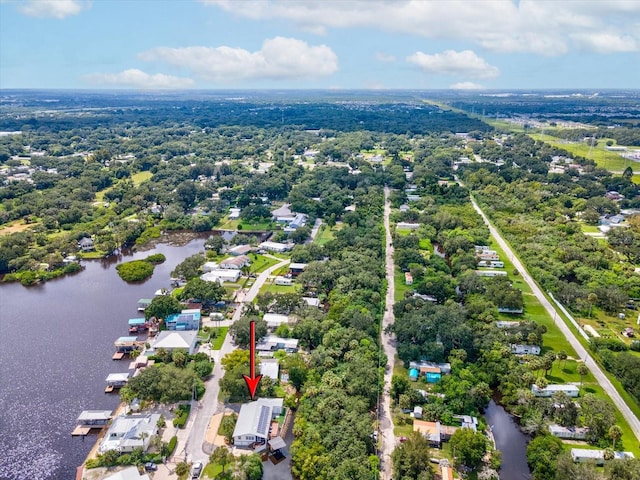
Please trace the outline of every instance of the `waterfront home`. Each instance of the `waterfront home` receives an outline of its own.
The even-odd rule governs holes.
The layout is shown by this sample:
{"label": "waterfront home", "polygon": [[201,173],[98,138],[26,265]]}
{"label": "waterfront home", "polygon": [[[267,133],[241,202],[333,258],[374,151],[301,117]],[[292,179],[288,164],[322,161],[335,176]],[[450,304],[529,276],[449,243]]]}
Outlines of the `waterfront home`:
{"label": "waterfront home", "polygon": [[176,330],[180,331],[195,330],[197,331],[200,327],[201,317],[201,313],[200,309],[184,309],[179,313],[168,315],[165,322],[167,330]]}
{"label": "waterfront home", "polygon": [[251,247],[251,245],[244,244],[242,245],[238,245],[231,248],[228,251],[229,254],[235,256],[246,255],[252,251],[253,247]]}
{"label": "waterfront home", "polygon": [[230,208],[228,216],[228,219],[231,220],[239,219],[240,213],[241,213],[241,209],[239,208]]}
{"label": "waterfront home", "polygon": [[117,339],[114,344],[116,351],[111,359],[118,360],[123,358],[125,354],[129,354],[134,350],[139,350],[144,346],[144,342],[138,341],[136,336],[122,336]]}
{"label": "waterfront home", "polygon": [[88,237],[84,237],[78,241],[78,247],[81,251],[86,252],[92,251],[95,250],[94,242],[92,238]]}
{"label": "waterfront home", "polygon": [[537,397],[551,397],[554,393],[559,392],[563,392],[570,397],[574,398],[579,396],[579,389],[576,385],[555,384],[551,384],[543,389],[539,388],[537,385],[533,384],[531,388],[532,393]]}
{"label": "waterfront home", "polygon": [[237,282],[241,275],[241,271],[233,269],[216,269],[218,270],[213,270],[200,276],[201,279],[205,281],[222,283],[227,282]]}
{"label": "waterfront home", "polygon": [[115,450],[121,453],[129,453],[137,448],[141,448],[145,452],[158,432],[158,422],[160,418],[160,414],[135,414],[133,415],[123,415],[117,416],[109,427],[98,447],[98,452],[102,454],[110,450]]}
{"label": "waterfront home", "polygon": [[431,422],[415,419],[414,418],[413,427],[413,432],[420,432],[429,442],[431,446],[439,448],[441,447],[443,442],[449,441],[452,435],[457,431],[458,427],[449,426],[443,425],[439,422]]}
{"label": "waterfront home", "polygon": [[234,446],[241,448],[253,448],[260,445],[266,445],[267,441],[271,438],[272,424],[272,420],[281,414],[283,410],[283,398],[261,398],[257,400],[243,405],[242,404],[233,433]]}
{"label": "waterfront home", "polygon": [[148,325],[144,317],[140,317],[142,318],[133,318],[128,320],[129,333],[137,333],[141,331],[144,331],[148,329]]}
{"label": "waterfront home", "polygon": [[197,336],[197,330],[179,331],[168,331],[161,331],[154,340],[152,344],[153,351],[156,352],[160,349],[163,349],[167,351],[184,350],[191,355],[195,353],[198,339]]}
{"label": "waterfront home", "polygon": [[216,262],[205,262],[202,266],[201,268],[203,273],[207,273],[220,268],[219,264]]}
{"label": "waterfront home", "polygon": [[552,436],[553,435],[561,439],[581,440],[585,440],[589,429],[586,427],[574,427],[576,426],[566,427],[555,424],[551,424],[547,427]]}

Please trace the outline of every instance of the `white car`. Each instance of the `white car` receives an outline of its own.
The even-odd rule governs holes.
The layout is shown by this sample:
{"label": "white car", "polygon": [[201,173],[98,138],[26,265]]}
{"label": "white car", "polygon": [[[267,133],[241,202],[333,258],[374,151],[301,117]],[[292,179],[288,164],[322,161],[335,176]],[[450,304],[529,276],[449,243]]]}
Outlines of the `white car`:
{"label": "white car", "polygon": [[192,467],[191,474],[191,479],[195,479],[199,478],[202,472],[203,466],[202,462],[197,461],[199,462],[194,462]]}

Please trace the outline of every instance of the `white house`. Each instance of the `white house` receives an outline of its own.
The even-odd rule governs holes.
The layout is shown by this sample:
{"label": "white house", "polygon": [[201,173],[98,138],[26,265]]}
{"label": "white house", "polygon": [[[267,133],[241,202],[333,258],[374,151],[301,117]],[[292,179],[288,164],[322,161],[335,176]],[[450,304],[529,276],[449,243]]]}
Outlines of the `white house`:
{"label": "white house", "polygon": [[[318,307],[320,306],[320,302],[318,298],[312,297],[302,297],[302,300],[307,303],[308,306],[313,307]],[[639,318],[639,323],[640,321],[640,316]]]}
{"label": "white house", "polygon": [[[582,462],[592,460],[599,465],[603,465],[605,461],[604,456],[604,450],[586,449],[580,449],[572,448],[571,451],[571,456],[574,462]],[[623,452],[617,451],[619,452],[614,452],[614,459],[635,458],[632,452]]]}
{"label": "white house", "polygon": [[236,256],[233,256],[225,259],[220,262],[220,268],[225,269],[230,269],[239,270],[244,267],[250,264],[250,259],[245,255],[240,255]]}
{"label": "white house", "polygon": [[256,344],[256,351],[261,352],[274,352],[280,350],[284,350],[288,353],[294,353],[298,351],[298,339],[283,338],[275,335],[268,335]]}
{"label": "white house", "polygon": [[540,389],[537,385],[533,384],[531,388],[532,393],[537,397],[551,397],[554,393],[558,392],[562,392],[566,394],[570,397],[574,397],[574,398],[579,396],[579,389],[576,385],[556,384],[549,384],[545,389]]}
{"label": "white house", "polygon": [[402,229],[415,230],[421,227],[419,223],[399,222],[395,225],[397,229]]}
{"label": "white house", "polygon": [[152,344],[152,348],[156,351],[161,348],[168,351],[183,349],[187,351],[190,355],[195,353],[198,338],[197,337],[198,330],[174,331],[165,330],[167,331],[161,331],[155,338]]}
{"label": "white house", "polygon": [[285,243],[267,241],[259,244],[259,248],[266,250],[280,253],[288,251],[293,249],[294,244],[290,243],[285,244]]}
{"label": "white house", "polygon": [[137,448],[141,448],[146,451],[153,438],[158,432],[158,428],[157,424],[161,414],[135,414],[133,415],[120,415],[115,418],[106,433],[98,448],[99,453],[104,453],[110,450],[116,450],[121,453],[127,453],[132,451]]}
{"label": "white house", "polygon": [[203,273],[207,273],[220,268],[219,264],[216,262],[207,262],[201,266]]}
{"label": "white house", "polygon": [[282,413],[283,407],[283,398],[261,398],[256,401],[241,405],[241,407],[233,434],[234,446],[242,448],[248,448],[255,445],[265,445],[270,437],[271,423],[273,419]]}
{"label": "white house", "polygon": [[200,276],[201,279],[206,281],[223,283],[224,282],[237,282],[237,281],[241,275],[241,271],[233,269],[216,269],[218,270],[213,270]]}
{"label": "white house", "polygon": [[103,476],[104,480],[150,480],[148,474],[140,474],[137,466],[130,466],[110,475],[104,477]]}
{"label": "white house", "polygon": [[241,211],[241,209],[239,208],[230,208],[228,216],[229,220],[231,220],[238,219],[240,215]]}
{"label": "white house", "polygon": [[500,276],[507,276],[507,272],[503,270],[475,270],[475,274],[479,276],[491,277]]}
{"label": "white house", "polygon": [[288,324],[290,319],[287,315],[278,314],[270,313],[265,313],[263,319],[267,324],[268,329],[274,329],[278,328],[281,324]]}
{"label": "white house", "polygon": [[275,280],[274,281],[275,285],[288,286],[294,285],[293,284],[293,279],[282,276],[276,276]]}
{"label": "white house", "polygon": [[504,268],[504,263],[503,261],[495,260],[482,260],[478,262],[478,267],[493,268]]}
{"label": "white house", "polygon": [[250,245],[244,244],[242,245],[238,245],[231,248],[228,251],[229,254],[234,256],[245,255],[252,251],[252,247]]}
{"label": "white house", "polygon": [[84,252],[91,251],[95,249],[94,242],[90,237],[84,237],[78,241],[78,248],[79,248]]}

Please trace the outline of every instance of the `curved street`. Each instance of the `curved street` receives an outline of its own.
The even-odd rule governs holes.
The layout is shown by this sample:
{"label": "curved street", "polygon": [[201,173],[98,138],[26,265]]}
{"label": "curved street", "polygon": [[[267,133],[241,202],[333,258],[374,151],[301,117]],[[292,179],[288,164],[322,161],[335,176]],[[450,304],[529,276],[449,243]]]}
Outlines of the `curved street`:
{"label": "curved street", "polygon": [[474,209],[481,215],[491,234],[510,259],[524,280],[530,287],[540,303],[554,320],[555,323],[574,349],[579,357],[583,359],[585,363],[598,382],[604,389],[629,424],[637,439],[640,440],[640,422],[638,418],[632,411],[599,366],[565,323],[554,307],[545,296],[537,284],[529,274],[497,229],[492,225],[487,217],[472,197],[470,197]]}
{"label": "curved street", "polygon": [[395,438],[393,420],[391,414],[391,405],[390,390],[396,354],[395,341],[390,334],[385,334],[385,329],[394,322],[393,308],[395,300],[395,288],[394,277],[395,269],[393,255],[394,251],[392,243],[392,238],[389,219],[390,213],[389,187],[385,187],[384,222],[386,236],[385,245],[386,243],[385,263],[387,286],[385,309],[382,321],[381,338],[381,343],[387,359],[387,365],[384,376],[384,388],[379,409],[379,429],[381,436],[381,479],[386,480],[392,479],[392,469],[391,454],[395,446]]}

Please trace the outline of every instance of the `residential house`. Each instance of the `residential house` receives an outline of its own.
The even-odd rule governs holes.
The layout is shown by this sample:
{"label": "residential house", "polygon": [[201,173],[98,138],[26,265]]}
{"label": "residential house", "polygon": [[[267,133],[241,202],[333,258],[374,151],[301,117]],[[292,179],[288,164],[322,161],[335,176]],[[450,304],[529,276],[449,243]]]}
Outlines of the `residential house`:
{"label": "residential house", "polygon": [[292,278],[288,278],[283,276],[276,276],[274,281],[275,285],[285,286],[289,286],[293,285],[294,281]]}
{"label": "residential house", "polygon": [[532,384],[531,389],[532,393],[537,397],[551,397],[554,393],[559,392],[563,392],[569,396],[574,398],[579,396],[579,389],[576,385],[554,384],[549,384],[546,388],[542,389],[537,386],[538,385]]}
{"label": "residential house", "polygon": [[168,315],[165,321],[166,326],[168,330],[176,330],[180,331],[191,330],[199,330],[201,319],[201,313],[200,309],[185,309],[178,313]]}
{"label": "residential house", "polygon": [[479,276],[491,277],[500,276],[507,276],[507,272],[503,270],[475,270],[475,274]]}
{"label": "residential house", "polygon": [[279,253],[281,253],[292,250],[295,245],[292,243],[286,243],[288,244],[276,242],[267,241],[259,244],[259,248],[262,249]]}
{"label": "residential house", "polygon": [[92,238],[88,237],[84,237],[78,241],[78,248],[84,252],[92,251],[95,250],[94,242]]}
{"label": "residential house", "polygon": [[418,419],[422,419],[423,414],[423,410],[421,406],[415,406],[414,409],[413,414],[413,418]]}
{"label": "residential house", "polygon": [[320,307],[320,302],[318,298],[312,297],[302,297],[302,300],[307,303],[308,306],[313,307]]}
{"label": "residential house", "polygon": [[288,324],[290,320],[289,316],[280,314],[268,313],[263,315],[263,320],[267,323],[267,327],[272,330],[277,329],[280,325],[284,324]]}
{"label": "residential house", "polygon": [[248,256],[244,255],[239,255],[237,256],[233,256],[225,259],[220,262],[220,268],[225,269],[230,269],[239,270],[246,266],[250,264],[250,260]]}
{"label": "residential house", "polygon": [[410,208],[407,204],[403,204],[402,206],[401,204],[399,208],[400,212],[406,212],[410,210]]}
{"label": "residential house", "polygon": [[184,350],[191,355],[195,353],[198,339],[197,336],[197,330],[177,331],[161,331],[154,340],[152,344],[153,351],[156,352],[161,348],[167,351]]}
{"label": "residential house", "polygon": [[589,429],[586,427],[566,427],[559,425],[555,424],[551,424],[547,427],[552,436],[553,435],[561,439],[581,440],[585,440]]}
{"label": "residential house", "polygon": [[243,405],[242,404],[233,434],[234,446],[241,448],[248,448],[255,447],[259,445],[265,445],[271,437],[272,420],[281,414],[283,410],[283,398],[261,398],[257,400]]}
{"label": "residential house", "polygon": [[498,328],[503,329],[509,329],[516,328],[520,326],[521,322],[517,321],[496,321],[495,323]]}
{"label": "residential house", "polygon": [[482,260],[477,263],[478,267],[491,268],[504,268],[504,263],[503,261],[495,260]]}
{"label": "residential house", "polygon": [[448,442],[458,428],[459,427],[455,427],[443,425],[439,422],[430,422],[414,419],[413,426],[413,430],[421,433],[429,442],[431,446],[439,448],[441,447],[443,442]]}
{"label": "residential house", "polygon": [[409,380],[412,381],[417,381],[419,377],[419,370],[416,368],[411,368],[409,371]]}
{"label": "residential house", "polygon": [[412,230],[416,230],[420,228],[420,224],[419,223],[399,222],[396,224],[396,228],[399,229]]}
{"label": "residential house", "polygon": [[296,219],[296,214],[290,210],[290,204],[285,204],[277,209],[272,211],[272,217],[277,223],[284,224],[288,224],[292,222]]}
{"label": "residential house", "polygon": [[98,448],[98,453],[104,453],[110,450],[116,450],[121,453],[128,453],[137,448],[141,448],[146,451],[151,442],[158,432],[158,428],[157,424],[160,418],[161,414],[135,414],[133,415],[121,415],[114,418]]}
{"label": "residential house", "polygon": [[217,269],[206,273],[200,276],[200,278],[205,281],[222,283],[225,282],[236,282],[240,277],[242,273],[240,270],[230,269]]}
{"label": "residential house", "polygon": [[289,267],[289,273],[290,273],[292,277],[296,277],[300,274],[303,273],[306,268],[308,264],[304,263],[291,263]]}
{"label": "residential house", "polygon": [[256,344],[256,350],[260,353],[268,353],[280,350],[285,350],[286,353],[294,353],[298,351],[298,339],[284,338],[273,335],[268,335]]}
{"label": "residential house", "polygon": [[499,313],[516,314],[523,314],[524,310],[523,308],[514,308],[506,307],[502,306],[501,308],[500,305],[497,309]]}
{"label": "residential house", "polygon": [[253,247],[251,247],[251,245],[244,244],[242,245],[238,245],[231,248],[228,251],[229,254],[235,256],[246,255],[252,251]]}
{"label": "residential house", "polygon": [[[572,448],[571,451],[571,456],[574,462],[594,461],[597,465],[603,465],[605,461],[604,456],[604,450],[586,449],[580,449]],[[614,452],[614,459],[635,458],[632,452]]]}
{"label": "residential house", "polygon": [[533,355],[539,355],[541,351],[541,347],[537,345],[515,344],[511,344],[510,346],[512,354],[521,355],[526,355],[524,354]]}
{"label": "residential house", "polygon": [[214,270],[216,270],[220,269],[220,265],[216,262],[207,262],[202,265],[201,270],[202,268],[203,273],[208,273]]}
{"label": "residential house", "polygon": [[240,213],[241,213],[241,209],[239,208],[230,208],[228,216],[228,219],[231,220],[239,219]]}

